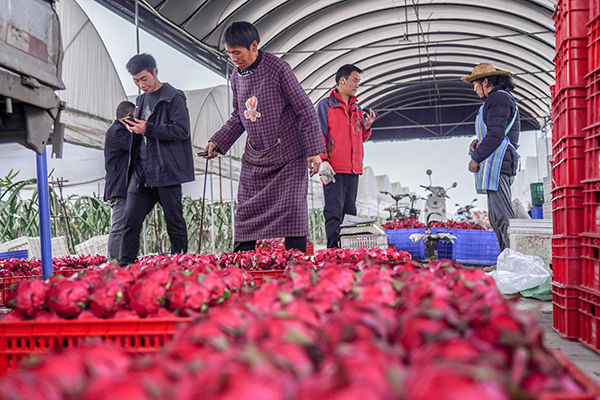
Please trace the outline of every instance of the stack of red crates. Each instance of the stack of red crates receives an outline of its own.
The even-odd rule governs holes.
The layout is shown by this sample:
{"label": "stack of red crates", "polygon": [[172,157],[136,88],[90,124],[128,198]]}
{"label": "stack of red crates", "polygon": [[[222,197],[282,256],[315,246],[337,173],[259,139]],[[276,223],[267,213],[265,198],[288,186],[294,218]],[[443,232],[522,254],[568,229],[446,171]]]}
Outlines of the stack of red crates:
{"label": "stack of red crates", "polygon": [[552,90],[553,154],[552,178],[553,182],[552,197],[553,221],[553,280],[552,284],[553,302],[553,326],[565,339],[578,340],[580,336],[580,307],[581,287],[583,276],[582,246],[584,227],[584,205],[585,155],[587,127],[587,75],[589,70],[588,39],[588,29],[586,25],[590,19],[590,0],[559,0],[554,13],[556,50],[555,62],[556,84]]}
{"label": "stack of red crates", "polygon": [[583,244],[583,268],[580,307],[580,341],[595,350],[600,352],[599,325],[600,315],[600,9],[597,1],[590,1],[590,19],[587,25],[588,33],[588,72],[586,76],[587,88],[587,122],[585,144],[585,178],[583,182],[584,206],[584,230],[582,234]]}

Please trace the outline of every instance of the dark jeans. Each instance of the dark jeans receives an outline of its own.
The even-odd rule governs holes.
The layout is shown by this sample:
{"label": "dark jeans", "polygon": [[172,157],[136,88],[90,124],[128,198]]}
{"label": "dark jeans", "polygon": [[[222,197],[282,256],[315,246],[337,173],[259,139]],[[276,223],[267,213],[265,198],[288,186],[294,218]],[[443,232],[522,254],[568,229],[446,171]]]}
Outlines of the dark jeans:
{"label": "dark jeans", "polygon": [[187,231],[182,209],[182,189],[181,185],[158,187],[145,187],[135,172],[128,188],[127,201],[125,213],[125,228],[122,241],[119,261],[119,265],[128,265],[134,263],[138,255],[140,240],[140,235],[144,219],[156,203],[160,204],[164,212],[168,233],[171,244],[171,254],[186,253],[188,248]]}
{"label": "dark jeans", "polygon": [[351,174],[335,174],[336,181],[323,186],[325,203],[323,212],[324,214],[328,248],[336,248],[340,247],[340,226],[343,220],[344,214],[356,215],[357,211],[356,206],[356,200],[358,188],[359,175]]}
{"label": "dark jeans", "polygon": [[496,235],[499,245],[501,251],[510,247],[508,231],[510,220],[515,218],[514,210],[512,206],[511,195],[511,186],[514,181],[515,177],[507,175],[501,174],[499,180],[498,191],[487,190],[488,206],[488,214],[490,223]]}
{"label": "dark jeans", "polygon": [[[307,241],[305,236],[298,237],[285,237],[285,249],[289,250],[296,249],[301,251],[306,252]],[[234,252],[247,251],[254,250],[256,245],[256,241],[246,241],[244,242],[234,242]]]}
{"label": "dark jeans", "polygon": [[110,200],[111,210],[111,227],[108,240],[108,260],[110,261],[119,259],[121,245],[125,224],[125,219],[126,197],[117,197]]}

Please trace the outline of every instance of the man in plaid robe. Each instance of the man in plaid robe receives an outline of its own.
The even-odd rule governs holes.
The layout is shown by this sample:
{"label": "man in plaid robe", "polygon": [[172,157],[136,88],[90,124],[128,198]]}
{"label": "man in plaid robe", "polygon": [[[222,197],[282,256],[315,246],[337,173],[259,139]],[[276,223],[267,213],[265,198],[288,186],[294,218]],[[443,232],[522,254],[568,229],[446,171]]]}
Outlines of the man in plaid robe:
{"label": "man in plaid robe", "polygon": [[257,29],[249,22],[234,22],[225,32],[223,40],[226,48],[237,67],[232,74],[231,81],[233,96],[233,113],[223,127],[212,136],[206,149],[209,159],[226,153],[243,132],[248,132],[242,163],[235,223],[234,251],[253,250],[257,239],[284,237],[286,249],[294,248],[305,251],[308,232],[308,212],[307,199],[308,185],[307,162],[311,177],[319,172],[320,154],[325,151],[315,111],[311,102],[287,63],[274,55],[258,50],[260,39]]}

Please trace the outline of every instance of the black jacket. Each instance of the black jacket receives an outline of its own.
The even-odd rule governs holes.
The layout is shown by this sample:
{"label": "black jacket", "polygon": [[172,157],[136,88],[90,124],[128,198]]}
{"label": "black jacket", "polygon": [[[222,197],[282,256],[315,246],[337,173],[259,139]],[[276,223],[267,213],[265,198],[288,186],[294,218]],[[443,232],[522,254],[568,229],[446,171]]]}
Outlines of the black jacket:
{"label": "black jacket", "polygon": [[[182,91],[174,88],[169,83],[165,83],[160,97],[147,121],[145,136],[147,140],[147,163],[145,171],[146,185],[152,187],[171,186],[194,180],[194,169],[190,130],[189,115],[185,95]],[[128,171],[128,183],[139,159],[140,144],[142,140],[142,135],[133,134],[131,141],[130,161]],[[142,94],[136,100],[136,118],[141,119],[143,99],[146,94]]]}
{"label": "black jacket", "polygon": [[106,133],[104,149],[106,180],[104,195],[104,200],[109,200],[116,197],[126,197],[127,191],[127,172],[129,157],[129,151],[132,133],[119,121],[115,120]]}
{"label": "black jacket", "polygon": [[[471,154],[471,158],[478,163],[480,163],[491,155],[500,145],[504,137],[506,128],[512,119],[516,110],[514,101],[510,96],[505,93],[499,92],[500,88],[494,88],[489,94],[483,109],[483,119],[487,128],[487,132],[486,136],[475,150]],[[518,155],[516,149],[509,145],[502,161],[501,174],[513,176],[516,175],[518,166]],[[517,147],[520,133],[520,117],[518,114],[515,122],[508,134],[508,137],[513,146]]]}

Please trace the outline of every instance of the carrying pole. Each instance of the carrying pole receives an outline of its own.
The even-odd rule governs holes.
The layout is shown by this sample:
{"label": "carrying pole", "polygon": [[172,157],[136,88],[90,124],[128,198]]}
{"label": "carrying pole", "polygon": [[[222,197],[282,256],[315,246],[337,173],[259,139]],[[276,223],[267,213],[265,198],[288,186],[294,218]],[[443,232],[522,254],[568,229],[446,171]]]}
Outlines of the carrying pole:
{"label": "carrying pole", "polygon": [[[201,254],[203,231],[204,214],[205,206],[206,186],[207,182],[208,168],[209,159],[206,160],[204,179],[204,184],[202,200],[201,216],[200,227],[199,235],[198,254]],[[211,188],[212,186],[212,181],[211,183]]]}

